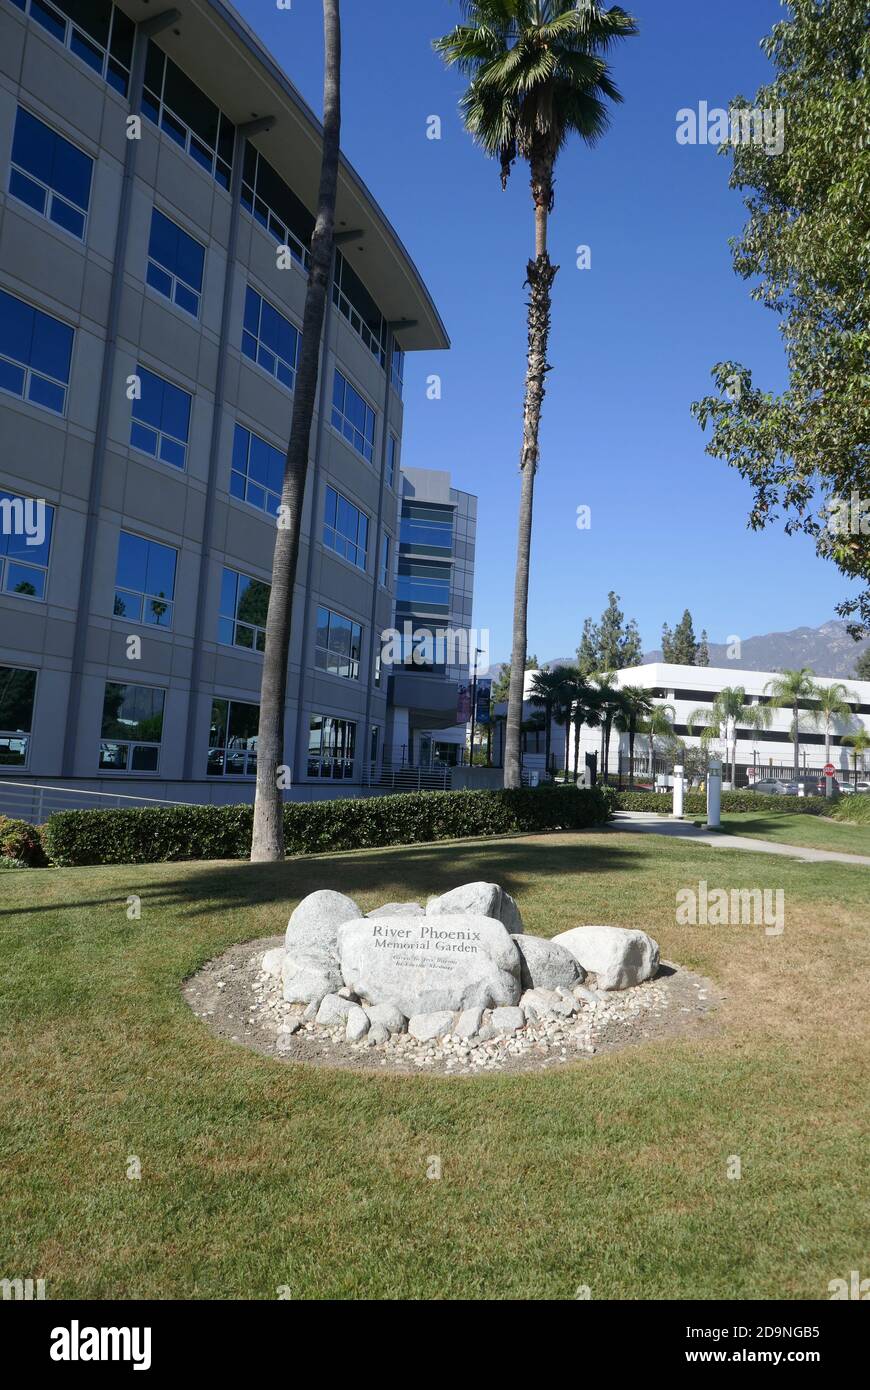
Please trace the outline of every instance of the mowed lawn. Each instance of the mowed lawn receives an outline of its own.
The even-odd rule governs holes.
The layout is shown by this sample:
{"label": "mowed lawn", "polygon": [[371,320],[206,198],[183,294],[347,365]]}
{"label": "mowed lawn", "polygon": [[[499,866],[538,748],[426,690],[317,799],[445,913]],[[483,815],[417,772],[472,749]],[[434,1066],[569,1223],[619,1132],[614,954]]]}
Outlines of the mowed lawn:
{"label": "mowed lawn", "polygon": [[[866,1167],[870,870],[713,850],[658,837],[609,832],[512,838],[296,859],[279,866],[196,864],[5,873],[0,878],[2,1109],[0,1184],[0,1276],[46,1277],[49,1298],[276,1298],[281,1288],[294,1298],[573,1299],[584,1284],[595,1298],[827,1299],[828,1281],[868,1265]],[[479,877],[499,882],[519,899],[528,930],[548,936],[582,922],[648,928],[667,957],[713,977],[728,998],[703,1039],[660,1041],[533,1074],[443,1079],[340,1072],[270,1060],[212,1036],[181,998],[184,977],[234,942],[277,933],[302,895],[324,885],[352,893],[366,910],[383,901],[421,897]],[[783,888],[786,931],[772,938],[756,927],[677,927],[674,895],[702,878],[712,887]],[[129,894],[141,897],[141,920],[126,918]],[[426,1178],[432,1155],[442,1159],[441,1180]],[[141,1162],[141,1180],[126,1177],[132,1155]],[[743,1177],[729,1180],[729,1159],[737,1155]]]}
{"label": "mowed lawn", "polygon": [[[745,812],[741,813],[723,813],[721,819],[722,830],[737,835],[745,835],[793,845],[860,855],[870,855],[870,825],[846,823],[824,817],[795,813]],[[697,819],[697,824],[704,825],[704,817]]]}

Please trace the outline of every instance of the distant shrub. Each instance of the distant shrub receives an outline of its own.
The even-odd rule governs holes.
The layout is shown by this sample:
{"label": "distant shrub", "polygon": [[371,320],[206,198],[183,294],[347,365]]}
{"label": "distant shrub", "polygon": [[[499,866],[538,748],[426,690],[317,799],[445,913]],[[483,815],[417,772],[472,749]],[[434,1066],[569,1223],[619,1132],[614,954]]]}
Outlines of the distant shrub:
{"label": "distant shrub", "polygon": [[27,821],[0,816],[0,858],[17,865],[29,867],[41,867],[47,863],[43,846],[41,828],[35,827]]}
{"label": "distant shrub", "polygon": [[[724,791],[721,795],[721,811],[734,813],[762,811],[817,815],[826,814],[829,803],[822,797],[802,797],[777,795],[767,796],[749,791]],[[654,811],[668,816],[672,809],[672,793],[634,792],[616,792],[613,809],[627,811]],[[706,815],[706,795],[702,793],[688,793],[684,800],[684,812],[688,815]]]}
{"label": "distant shrub", "polygon": [[[545,830],[575,830],[606,822],[609,814],[606,800],[598,790],[544,787],[535,789],[426,792],[314,802],[285,802],[284,807],[285,842],[287,854],[327,852]],[[45,827],[45,848],[53,863],[65,865],[160,862],[189,859],[240,859],[249,856],[254,819],[251,805],[222,807],[200,806],[115,810],[85,810],[54,813]]]}
{"label": "distant shrub", "polygon": [[870,824],[870,794],[853,794],[839,798],[829,814],[840,821],[862,824]]}

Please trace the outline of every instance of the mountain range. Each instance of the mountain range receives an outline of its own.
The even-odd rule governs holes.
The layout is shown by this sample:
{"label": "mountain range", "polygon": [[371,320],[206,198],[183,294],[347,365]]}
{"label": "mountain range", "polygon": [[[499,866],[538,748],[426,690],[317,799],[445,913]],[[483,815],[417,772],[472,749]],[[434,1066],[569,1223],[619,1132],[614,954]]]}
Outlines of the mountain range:
{"label": "mountain range", "polygon": [[[844,623],[832,619],[818,627],[799,627],[790,631],[769,633],[742,639],[739,659],[728,655],[728,644],[709,643],[710,665],[747,670],[774,670],[810,667],[817,675],[844,679],[855,679],[855,664],[860,654],[870,647],[870,639],[855,643],[849,636]],[[557,657],[543,663],[547,667],[574,664],[576,655]],[[662,661],[662,650],[657,649],[644,654],[643,663]],[[497,679],[504,663],[497,663],[489,667],[487,674]]]}

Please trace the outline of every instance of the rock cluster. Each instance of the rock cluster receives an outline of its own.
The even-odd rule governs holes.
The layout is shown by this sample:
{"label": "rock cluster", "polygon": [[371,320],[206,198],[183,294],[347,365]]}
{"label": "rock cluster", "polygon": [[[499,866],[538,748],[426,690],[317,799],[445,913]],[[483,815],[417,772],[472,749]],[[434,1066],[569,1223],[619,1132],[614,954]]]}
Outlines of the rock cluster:
{"label": "rock cluster", "polygon": [[359,1047],[426,1045],[470,1054],[491,1043],[514,1050],[532,1046],[548,1048],[568,1030],[586,1047],[588,1030],[580,1021],[607,1003],[607,991],[622,991],[652,979],[659,967],[659,946],[643,932],[607,926],[580,926],[550,940],[526,934],[517,902],[497,884],[464,884],[425,903],[388,903],[365,916],[352,898],[328,889],[308,895],[294,911],[287,926],[284,949],[270,950],[262,958],[261,991],[280,993],[282,1005],[299,1009],[281,1025],[287,1032],[327,1030],[331,1037]]}

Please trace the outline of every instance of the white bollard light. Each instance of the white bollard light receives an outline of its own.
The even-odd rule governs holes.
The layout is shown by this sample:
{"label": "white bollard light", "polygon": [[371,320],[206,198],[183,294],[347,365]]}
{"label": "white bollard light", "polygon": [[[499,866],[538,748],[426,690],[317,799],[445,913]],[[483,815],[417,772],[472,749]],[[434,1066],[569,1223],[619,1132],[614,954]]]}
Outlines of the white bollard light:
{"label": "white bollard light", "polygon": [[707,778],[707,828],[719,828],[721,817],[721,797],[722,765],[719,760],[711,760],[708,767]]}
{"label": "white bollard light", "polygon": [[673,783],[673,800],[672,817],[678,819],[682,819],[684,812],[684,768],[680,765],[675,765],[673,771],[674,782]]}

